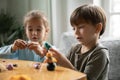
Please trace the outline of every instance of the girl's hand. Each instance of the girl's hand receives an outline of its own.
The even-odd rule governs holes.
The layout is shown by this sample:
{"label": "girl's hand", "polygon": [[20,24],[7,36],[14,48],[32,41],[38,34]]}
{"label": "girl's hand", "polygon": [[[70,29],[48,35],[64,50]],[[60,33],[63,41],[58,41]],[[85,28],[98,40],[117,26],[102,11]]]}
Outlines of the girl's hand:
{"label": "girl's hand", "polygon": [[27,45],[26,41],[20,39],[16,39],[18,40],[15,40],[12,46],[12,51],[15,51],[19,49],[24,49],[28,46]]}
{"label": "girl's hand", "polygon": [[36,51],[35,52],[35,53],[41,56],[45,56],[47,52],[47,50],[41,46],[39,42],[32,42],[28,43],[27,48],[28,46],[28,49]]}

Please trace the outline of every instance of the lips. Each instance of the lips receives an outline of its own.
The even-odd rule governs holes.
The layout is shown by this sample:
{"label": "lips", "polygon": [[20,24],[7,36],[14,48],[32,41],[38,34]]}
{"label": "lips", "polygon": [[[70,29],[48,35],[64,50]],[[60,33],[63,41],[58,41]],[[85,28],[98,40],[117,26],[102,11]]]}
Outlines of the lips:
{"label": "lips", "polygon": [[81,37],[76,37],[77,40],[81,40],[83,38]]}
{"label": "lips", "polygon": [[32,40],[37,40],[39,38],[35,37],[32,37]]}

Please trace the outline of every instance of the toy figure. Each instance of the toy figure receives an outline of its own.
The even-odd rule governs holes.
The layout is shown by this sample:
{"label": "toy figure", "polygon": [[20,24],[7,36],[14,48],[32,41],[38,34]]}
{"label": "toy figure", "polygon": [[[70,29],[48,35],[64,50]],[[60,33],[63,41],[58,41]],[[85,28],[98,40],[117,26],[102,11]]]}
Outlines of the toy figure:
{"label": "toy figure", "polygon": [[56,63],[57,61],[53,56],[51,52],[49,52],[46,54],[46,58],[44,62],[47,63],[47,70],[52,71],[56,70],[55,69]]}
{"label": "toy figure", "polygon": [[[46,56],[46,60],[45,58],[44,62],[47,63],[47,70],[52,71],[56,70],[55,69],[56,64],[57,60],[53,57],[53,54],[49,51],[47,52]],[[52,46],[46,42],[45,41],[44,46],[47,50],[49,50],[49,48],[53,47]]]}

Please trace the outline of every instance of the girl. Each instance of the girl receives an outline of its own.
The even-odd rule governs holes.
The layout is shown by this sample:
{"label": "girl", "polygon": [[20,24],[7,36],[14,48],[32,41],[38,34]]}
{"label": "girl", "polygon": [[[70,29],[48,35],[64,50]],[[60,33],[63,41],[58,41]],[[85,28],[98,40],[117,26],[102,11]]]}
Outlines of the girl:
{"label": "girl", "polygon": [[15,40],[13,44],[6,46],[0,48],[0,57],[3,58],[13,58],[22,60],[26,60],[37,61],[43,62],[46,51],[43,47],[43,42],[45,41],[48,34],[49,29],[48,22],[46,18],[43,13],[42,13],[38,10],[34,10],[29,12],[25,15],[24,20],[24,27],[26,35],[28,39],[28,41],[27,41],[20,39]]}

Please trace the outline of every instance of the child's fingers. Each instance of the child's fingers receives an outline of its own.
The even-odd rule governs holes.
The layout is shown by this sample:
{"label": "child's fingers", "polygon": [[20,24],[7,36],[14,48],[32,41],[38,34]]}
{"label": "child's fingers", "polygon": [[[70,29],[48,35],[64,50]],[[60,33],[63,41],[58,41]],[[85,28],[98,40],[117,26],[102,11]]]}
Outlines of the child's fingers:
{"label": "child's fingers", "polygon": [[62,53],[60,53],[57,49],[51,48],[48,50],[52,53],[55,58],[59,60],[59,58],[60,60],[62,56],[63,57]]}
{"label": "child's fingers", "polygon": [[58,57],[60,53],[56,50],[52,48],[49,49],[49,50],[53,55],[54,57]]}
{"label": "child's fingers", "polygon": [[35,47],[35,44],[29,44],[27,47],[31,50],[35,49],[36,45]]}
{"label": "child's fingers", "polygon": [[12,51],[15,51],[19,49],[16,45],[13,44],[12,47]]}
{"label": "child's fingers", "polygon": [[33,43],[28,43],[27,47],[30,49],[32,49],[36,48],[37,44]]}
{"label": "child's fingers", "polygon": [[39,45],[39,43],[35,42],[29,42],[27,45],[28,47],[36,45]]}
{"label": "child's fingers", "polygon": [[19,39],[15,41],[14,44],[16,46],[20,49],[22,49],[26,48],[27,44],[25,41]]}
{"label": "child's fingers", "polygon": [[48,50],[55,53],[60,53],[58,51],[52,48],[51,48]]}
{"label": "child's fingers", "polygon": [[22,45],[27,46],[27,42],[23,40],[21,40]]}
{"label": "child's fingers", "polygon": [[36,42],[32,42],[27,44],[29,45],[27,47],[31,50],[36,50],[41,48],[40,44]]}
{"label": "child's fingers", "polygon": [[26,48],[27,47],[27,43],[26,42],[22,40],[21,42],[20,40],[20,44],[21,48]]}
{"label": "child's fingers", "polygon": [[47,52],[49,52],[45,49],[47,48],[41,47],[40,51],[41,49],[41,54],[46,55]]}
{"label": "child's fingers", "polygon": [[45,47],[41,47],[44,53],[47,53],[48,51]]}

